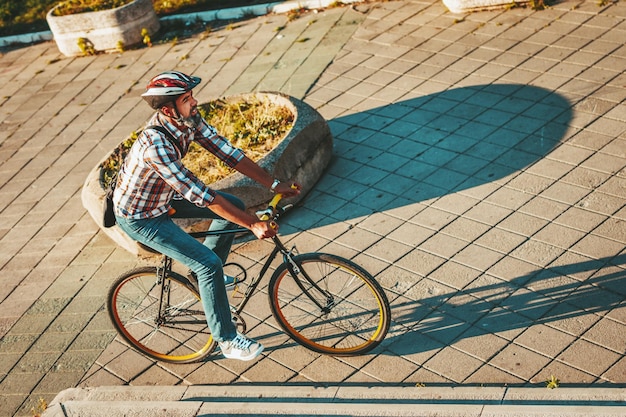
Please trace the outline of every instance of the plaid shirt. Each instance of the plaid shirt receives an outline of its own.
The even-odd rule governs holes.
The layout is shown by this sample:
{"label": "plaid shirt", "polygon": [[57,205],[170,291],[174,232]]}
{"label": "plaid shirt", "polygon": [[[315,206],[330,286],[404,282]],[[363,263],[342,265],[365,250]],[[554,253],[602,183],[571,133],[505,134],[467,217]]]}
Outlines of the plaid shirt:
{"label": "plaid shirt", "polygon": [[176,146],[158,131],[151,129],[143,131],[131,148],[118,174],[118,180],[113,199],[116,215],[133,219],[153,218],[168,212],[172,198],[183,198],[201,207],[209,205],[215,197],[215,192],[202,182],[182,164],[181,160],[188,151],[190,143],[194,140],[230,167],[234,167],[245,156],[241,150],[232,146],[228,140],[218,134],[216,130],[205,122],[195,130],[189,129],[182,131],[167,121],[161,121],[157,112],[147,125],[161,125],[170,131],[177,139],[183,151],[182,156]]}

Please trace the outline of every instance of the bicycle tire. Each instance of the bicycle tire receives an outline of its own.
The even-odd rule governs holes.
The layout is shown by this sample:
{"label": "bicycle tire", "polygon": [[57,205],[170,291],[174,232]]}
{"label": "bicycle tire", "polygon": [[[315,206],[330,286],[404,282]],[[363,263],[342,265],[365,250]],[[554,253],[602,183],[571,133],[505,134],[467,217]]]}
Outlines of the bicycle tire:
{"label": "bicycle tire", "polygon": [[[321,293],[300,274],[294,278],[286,263],[281,264],[272,275],[268,286],[270,307],[274,317],[284,331],[298,343],[315,352],[337,356],[351,356],[363,354],[370,351],[380,344],[390,328],[391,314],[389,303],[383,289],[371,275],[357,264],[340,256],[318,253],[309,253],[292,257],[296,266],[307,275],[334,300],[322,300]],[[307,293],[312,295],[326,310],[315,304]],[[299,288],[297,281],[304,287]]]}
{"label": "bicycle tire", "polygon": [[163,313],[159,316],[159,303],[161,287],[157,282],[157,267],[142,267],[131,270],[117,278],[109,290],[107,304],[109,316],[118,333],[128,344],[149,357],[165,362],[174,363],[187,363],[197,361],[209,355],[216,345],[209,331],[198,292],[186,278],[174,272],[170,272],[166,279]]}

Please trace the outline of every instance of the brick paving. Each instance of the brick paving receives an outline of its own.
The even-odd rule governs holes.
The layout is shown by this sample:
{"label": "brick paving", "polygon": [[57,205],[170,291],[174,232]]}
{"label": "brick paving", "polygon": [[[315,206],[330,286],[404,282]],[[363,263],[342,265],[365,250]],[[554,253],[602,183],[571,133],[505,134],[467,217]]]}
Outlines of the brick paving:
{"label": "brick paving", "polygon": [[[524,7],[454,16],[439,1],[377,1],[308,13],[290,22],[286,15],[263,16],[216,28],[206,35],[115,54],[70,59],[61,55],[52,41],[2,52],[0,59],[3,93],[0,110],[0,258],[3,280],[0,296],[0,415],[30,415],[39,398],[49,401],[64,388],[127,385],[181,385],[248,383],[457,386],[541,386],[554,374],[563,386],[622,387],[626,384],[626,168],[626,4],[566,1],[539,12]],[[170,68],[202,76],[204,81],[196,96],[201,100],[255,90],[277,90],[305,100],[327,118],[335,139],[335,159],[303,204],[286,221],[280,231],[304,251],[327,251],[355,259],[378,278],[392,302],[394,324],[382,347],[367,356],[352,358],[322,357],[294,344],[272,325],[264,294],[255,295],[246,318],[251,334],[267,345],[261,361],[242,363],[216,357],[202,363],[174,366],[149,360],[118,341],[104,309],[104,294],[115,276],[141,263],[102,234],[80,203],[83,179],[101,157],[151,115],[139,95],[150,75]],[[267,243],[249,242],[238,245],[233,256],[254,268]]]}

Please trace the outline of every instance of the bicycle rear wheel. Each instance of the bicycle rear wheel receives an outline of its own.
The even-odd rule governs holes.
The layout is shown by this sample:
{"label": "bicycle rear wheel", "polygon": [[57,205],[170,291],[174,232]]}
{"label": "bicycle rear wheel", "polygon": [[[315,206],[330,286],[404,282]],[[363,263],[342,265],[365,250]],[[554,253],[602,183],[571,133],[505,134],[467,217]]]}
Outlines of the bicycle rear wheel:
{"label": "bicycle rear wheel", "polygon": [[133,347],[148,356],[161,361],[173,363],[186,363],[198,360],[208,355],[216,346],[208,328],[203,308],[198,293],[185,277],[170,271],[163,285],[158,284],[157,267],[143,267],[129,271],[118,278],[109,290],[107,302],[109,316],[119,334]]}
{"label": "bicycle rear wheel", "polygon": [[338,356],[351,356],[365,353],[376,347],[385,337],[390,327],[391,313],[387,298],[382,288],[368,272],[353,262],[339,256],[317,253],[296,255],[293,260],[299,269],[294,276],[290,271],[287,264],[280,265],[272,276],[269,285],[270,307],[274,316],[284,331],[300,344],[316,352]]}

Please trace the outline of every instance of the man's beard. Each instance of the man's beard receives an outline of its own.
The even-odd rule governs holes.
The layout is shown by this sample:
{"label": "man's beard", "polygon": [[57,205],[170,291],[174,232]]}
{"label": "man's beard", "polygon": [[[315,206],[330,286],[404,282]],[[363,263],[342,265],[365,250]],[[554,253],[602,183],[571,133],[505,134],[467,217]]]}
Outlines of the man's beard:
{"label": "man's beard", "polygon": [[180,122],[187,127],[191,129],[196,129],[200,124],[202,120],[202,115],[198,112],[195,113],[195,114],[185,118],[181,117],[180,118]]}

